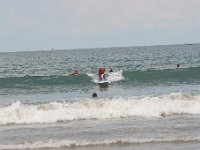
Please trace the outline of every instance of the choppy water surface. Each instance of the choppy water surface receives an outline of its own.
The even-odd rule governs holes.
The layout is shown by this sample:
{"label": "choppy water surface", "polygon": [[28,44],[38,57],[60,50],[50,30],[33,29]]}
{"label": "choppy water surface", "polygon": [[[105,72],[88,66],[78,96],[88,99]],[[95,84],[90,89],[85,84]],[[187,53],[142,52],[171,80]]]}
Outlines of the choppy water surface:
{"label": "choppy water surface", "polygon": [[[200,116],[200,44],[188,45],[153,46],[141,47],[113,48],[46,51],[26,52],[0,53],[0,149],[99,149],[164,149],[200,149],[200,128],[199,130]],[[97,80],[98,67],[106,67],[106,76],[109,82],[108,88],[103,88],[99,87]],[[72,71],[77,69],[82,74],[75,76],[68,76]],[[98,98],[92,98],[92,92],[97,92]],[[114,73],[108,73],[112,67]],[[180,68],[176,68],[176,64],[180,64]]]}

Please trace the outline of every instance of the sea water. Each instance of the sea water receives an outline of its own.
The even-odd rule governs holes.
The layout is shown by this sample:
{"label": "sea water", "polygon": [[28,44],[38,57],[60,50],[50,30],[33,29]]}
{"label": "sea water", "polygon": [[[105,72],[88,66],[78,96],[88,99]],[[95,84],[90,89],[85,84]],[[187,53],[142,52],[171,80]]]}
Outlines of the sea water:
{"label": "sea water", "polygon": [[[21,52],[0,53],[0,149],[35,149],[39,150],[50,149],[79,149],[83,150],[104,149],[109,150],[113,149],[126,150],[154,150],[167,149],[182,150],[187,149],[198,150],[200,147],[200,59],[200,44],[193,44],[191,45],[179,45],[157,46],[133,47],[87,49]],[[109,82],[109,86],[104,88],[100,87],[97,80],[98,68],[105,67],[106,71],[106,77]],[[72,76],[68,75],[75,70],[79,70],[80,75]],[[97,93],[97,97],[93,98],[91,93]],[[180,63],[179,69],[175,66]],[[112,69],[112,74],[108,71]]]}

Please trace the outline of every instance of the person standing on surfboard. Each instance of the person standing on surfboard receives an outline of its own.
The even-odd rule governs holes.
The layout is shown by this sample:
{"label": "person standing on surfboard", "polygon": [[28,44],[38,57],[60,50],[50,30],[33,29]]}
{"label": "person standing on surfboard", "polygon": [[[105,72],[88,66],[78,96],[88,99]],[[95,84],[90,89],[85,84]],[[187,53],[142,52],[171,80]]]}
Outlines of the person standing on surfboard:
{"label": "person standing on surfboard", "polygon": [[99,68],[98,76],[100,81],[105,80],[105,73],[104,75],[105,71],[105,68]]}

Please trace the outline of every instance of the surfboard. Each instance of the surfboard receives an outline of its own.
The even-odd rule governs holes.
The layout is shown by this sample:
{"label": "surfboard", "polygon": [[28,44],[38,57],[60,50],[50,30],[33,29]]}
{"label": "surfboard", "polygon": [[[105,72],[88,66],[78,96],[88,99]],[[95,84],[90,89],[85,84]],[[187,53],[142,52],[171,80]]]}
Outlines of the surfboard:
{"label": "surfboard", "polygon": [[109,82],[106,80],[103,80],[99,81],[99,87],[102,88],[108,88],[109,83],[108,85]]}
{"label": "surfboard", "polygon": [[106,80],[103,80],[99,81],[99,84],[108,84],[108,81]]}

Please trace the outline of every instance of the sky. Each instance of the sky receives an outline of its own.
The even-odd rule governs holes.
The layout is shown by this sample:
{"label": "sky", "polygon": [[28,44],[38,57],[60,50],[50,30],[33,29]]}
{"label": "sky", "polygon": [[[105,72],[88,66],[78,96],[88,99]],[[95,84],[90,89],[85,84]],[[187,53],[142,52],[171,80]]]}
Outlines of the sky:
{"label": "sky", "polygon": [[49,50],[66,49],[86,48],[117,47],[142,46],[157,45],[182,44],[187,43],[200,43],[200,0],[0,0],[0,52],[19,51]]}

